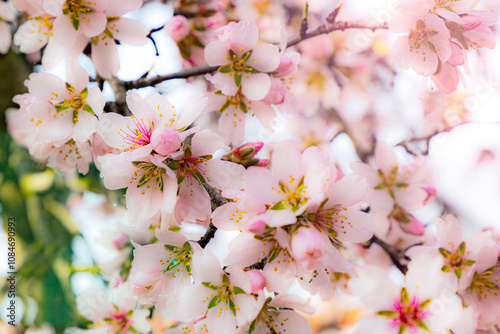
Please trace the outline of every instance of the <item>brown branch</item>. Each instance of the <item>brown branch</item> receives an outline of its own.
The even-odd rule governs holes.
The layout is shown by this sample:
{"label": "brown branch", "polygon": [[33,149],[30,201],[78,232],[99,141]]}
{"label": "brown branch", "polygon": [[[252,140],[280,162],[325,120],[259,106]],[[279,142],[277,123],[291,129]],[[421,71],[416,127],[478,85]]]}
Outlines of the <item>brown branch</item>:
{"label": "brown branch", "polygon": [[373,237],[366,243],[365,247],[368,248],[373,244],[378,244],[389,256],[394,265],[405,275],[408,269],[407,264],[401,263],[404,261],[408,261],[409,259],[405,254],[405,250],[400,249],[389,244],[378,238],[377,236],[373,235]]}
{"label": "brown branch", "polygon": [[[221,206],[229,202],[224,198],[212,187],[206,183],[202,184],[210,196],[211,202],[211,207],[212,211]],[[204,249],[208,243],[214,238],[217,229],[211,222],[206,232],[200,239],[197,243]]]}
{"label": "brown branch", "polygon": [[163,75],[159,75],[155,77],[151,78],[142,78],[137,80],[124,82],[125,89],[144,88],[142,87],[154,86],[165,81],[175,79],[185,79],[190,77],[202,75],[212,73],[218,69],[218,66],[211,66],[205,65],[202,66],[186,69],[175,73]]}
{"label": "brown branch", "polygon": [[349,29],[368,29],[374,31],[381,29],[388,29],[388,23],[386,22],[380,24],[376,24],[363,22],[356,22],[340,21],[333,23],[325,24],[320,26],[314,30],[301,36],[295,37],[288,41],[287,47],[295,45],[305,40],[324,34],[328,34],[334,31],[343,31]]}

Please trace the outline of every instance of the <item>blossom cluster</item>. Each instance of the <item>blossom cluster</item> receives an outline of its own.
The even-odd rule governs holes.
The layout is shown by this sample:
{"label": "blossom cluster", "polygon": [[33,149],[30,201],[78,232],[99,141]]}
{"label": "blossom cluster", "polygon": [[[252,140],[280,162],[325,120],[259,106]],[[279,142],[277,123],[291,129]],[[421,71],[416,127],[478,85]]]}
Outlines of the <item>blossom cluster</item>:
{"label": "blossom cluster", "polygon": [[[142,22],[128,18],[128,13],[142,9],[143,0],[12,0],[12,8],[23,14],[13,38],[14,44],[47,72],[64,60],[65,78],[42,71],[32,73],[24,83],[28,91],[12,99],[20,107],[6,112],[10,135],[37,160],[61,172],[86,174],[94,164],[106,190],[124,192],[105,209],[85,204],[85,195],[70,205],[75,217],[85,212],[107,227],[119,222],[99,240],[116,257],[110,262],[95,261],[110,291],[88,290],[76,298],[77,311],[89,322],[89,328],[68,328],[65,333],[201,333],[244,334],[313,333],[310,320],[319,300],[336,302],[348,295],[363,304],[362,319],[350,330],[356,333],[437,333],[474,334],[500,327],[500,238],[493,228],[466,234],[437,190],[428,156],[433,136],[469,120],[460,96],[443,96],[457,91],[461,65],[468,71],[467,55],[472,49],[495,48],[493,29],[496,19],[492,12],[476,10],[479,0],[418,0],[405,5],[392,21],[378,25],[344,22],[342,2],[286,1],[175,0],[171,5],[175,14],[163,27],[149,30]],[[187,78],[203,91],[176,109],[169,91],[142,89],[166,80],[162,75],[125,82],[119,79],[118,44],[144,45],[149,37],[155,43],[153,32],[167,34],[177,45],[186,69],[168,78]],[[383,103],[397,83],[391,56],[404,67],[433,80],[441,93],[431,93],[423,101],[421,124],[405,124],[400,100]],[[363,50],[352,44],[352,28],[385,29],[397,34],[392,56],[384,36],[375,34]],[[0,1],[0,53],[10,49],[10,37],[5,39],[17,17]],[[83,53],[90,56],[97,73],[94,81],[76,59]],[[103,94],[106,79],[114,89],[115,100]],[[405,127],[399,142],[390,139],[401,135],[392,129]],[[391,119],[390,108],[402,113]],[[337,149],[345,141],[348,153]]]}

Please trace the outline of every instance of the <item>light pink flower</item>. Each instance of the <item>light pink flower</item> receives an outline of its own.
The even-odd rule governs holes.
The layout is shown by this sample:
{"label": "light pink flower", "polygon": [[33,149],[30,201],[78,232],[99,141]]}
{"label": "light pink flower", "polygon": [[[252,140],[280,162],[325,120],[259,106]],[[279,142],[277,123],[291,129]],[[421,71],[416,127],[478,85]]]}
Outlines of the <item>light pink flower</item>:
{"label": "light pink flower", "polygon": [[139,302],[142,304],[156,303],[160,300],[160,296],[170,296],[191,283],[191,265],[193,253],[202,251],[200,246],[195,242],[190,242],[182,234],[166,230],[156,229],[156,236],[160,242],[143,246],[137,245],[134,251],[134,258],[130,275],[130,287],[132,292],[139,297]]}
{"label": "light pink flower", "polygon": [[72,139],[83,142],[90,139],[91,135],[97,130],[97,118],[102,114],[105,102],[100,90],[96,87],[88,89],[87,85],[89,81],[86,71],[73,59],[68,59],[66,64],[67,82],[65,83],[56,76],[45,73],[33,73],[25,83],[29,93],[15,96],[14,101],[21,105],[20,112],[25,120],[25,131],[29,137],[38,140],[64,142]]}
{"label": "light pink flower", "polygon": [[219,261],[211,251],[205,250],[198,256],[195,252],[192,262],[193,275],[195,283],[186,287],[167,301],[162,313],[163,317],[188,322],[206,316],[206,325],[208,332],[217,333],[226,333],[230,334],[236,332],[236,326],[241,326],[250,322],[252,315],[257,314],[257,305],[254,297],[250,295],[251,285],[249,278],[240,270],[233,269],[228,276],[221,268]]}
{"label": "light pink flower", "polygon": [[79,0],[71,0],[66,1],[60,0],[44,0],[43,5],[45,11],[50,15],[55,17],[53,24],[53,28],[54,38],[58,43],[64,47],[72,47],[77,39],[78,35],[82,34],[88,38],[96,36],[100,34],[105,30],[107,21],[104,11],[108,5],[108,0],[97,0],[93,1]]}
{"label": "light pink flower", "polygon": [[258,297],[257,303],[260,308],[259,312],[251,323],[243,326],[237,330],[236,334],[259,333],[267,333],[271,330],[276,333],[294,333],[309,334],[311,330],[309,322],[301,315],[291,309],[296,309],[305,313],[310,314],[314,313],[314,308],[308,304],[309,301],[305,301],[299,297],[291,295],[278,295],[273,298],[271,297],[265,298],[264,294],[260,293]]}
{"label": "light pink flower", "polygon": [[189,35],[190,31],[189,24],[187,18],[181,15],[175,15],[164,27],[168,35],[176,42],[180,41]]}
{"label": "light pink flower", "polygon": [[397,15],[390,24],[390,31],[397,33],[409,33],[409,35],[399,37],[394,44],[394,56],[401,66],[406,69],[413,68],[419,75],[430,76],[436,72],[440,62],[445,63],[451,56],[450,33],[443,20],[435,15],[426,13],[426,8],[425,3],[418,7],[419,2],[412,11],[407,11]]}
{"label": "light pink flower", "polygon": [[1,2],[0,5],[0,53],[5,54],[9,51],[11,45],[12,37],[10,28],[8,22],[13,22],[15,19],[15,13],[11,10],[8,2]]}
{"label": "light pink flower", "polygon": [[384,269],[374,266],[363,267],[356,270],[357,276],[348,282],[350,290],[363,301],[367,307],[376,313],[377,317],[373,318],[365,318],[358,323],[354,331],[355,334],[372,333],[404,333],[408,331],[412,333],[439,333],[454,326],[464,313],[460,298],[444,286],[442,281],[428,279],[439,269],[441,263],[438,259],[431,262],[412,263],[406,275],[405,286],[400,288],[391,281]]}
{"label": "light pink flower", "polygon": [[133,296],[128,289],[127,284],[123,284],[111,291],[115,297],[114,303],[108,294],[103,290],[90,290],[81,294],[76,298],[77,308],[80,314],[85,318],[94,322],[94,326],[86,330],[79,330],[73,327],[65,332],[67,333],[102,333],[117,334],[150,333],[151,327],[148,318],[149,314],[149,310],[145,309],[136,309],[137,304]]}
{"label": "light pink flower", "polygon": [[209,79],[224,95],[234,96],[240,88],[243,95],[250,100],[261,100],[267,95],[271,87],[271,82],[268,73],[274,71],[278,66],[280,62],[279,50],[276,46],[268,44],[263,44],[257,45],[259,34],[257,27],[254,23],[239,22],[224,27],[222,40],[213,42],[207,45],[205,49],[205,59],[210,66],[220,66],[218,72]]}
{"label": "light pink flower", "polygon": [[107,23],[103,32],[96,36],[91,38],[92,52],[91,56],[97,71],[103,77],[108,79],[116,75],[120,67],[117,48],[115,40],[117,40],[121,43],[139,46],[144,45],[147,41],[147,37],[149,30],[142,22],[121,17],[128,12],[134,11],[140,8],[142,4],[142,0],[109,0],[108,6],[104,12],[107,18]]}

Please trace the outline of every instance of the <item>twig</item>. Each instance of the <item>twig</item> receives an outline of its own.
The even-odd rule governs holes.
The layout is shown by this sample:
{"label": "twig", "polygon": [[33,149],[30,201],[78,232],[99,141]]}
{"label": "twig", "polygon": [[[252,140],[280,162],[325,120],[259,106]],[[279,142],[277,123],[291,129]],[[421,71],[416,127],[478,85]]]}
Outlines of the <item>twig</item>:
{"label": "twig", "polygon": [[[212,187],[206,183],[203,185],[210,197],[211,201],[211,207],[212,211],[221,206],[229,202],[224,198]],[[200,239],[197,243],[204,249],[208,243],[214,238],[217,229],[211,222],[206,232]]]}
{"label": "twig", "polygon": [[183,70],[175,73],[163,75],[159,75],[155,77],[151,78],[142,78],[137,80],[124,82],[125,89],[130,89],[147,87],[156,85],[164,81],[175,79],[185,79],[193,76],[197,76],[212,73],[218,69],[218,66],[210,66],[206,65],[204,66],[196,67]]}
{"label": "twig", "polygon": [[295,45],[305,40],[324,34],[328,34],[334,31],[343,31],[349,29],[368,29],[374,31],[381,29],[388,29],[388,23],[377,24],[362,22],[354,22],[340,21],[335,23],[325,24],[320,26],[314,30],[301,36],[295,37],[288,41],[287,47]]}
{"label": "twig", "polygon": [[410,259],[405,255],[405,251],[393,246],[388,244],[374,235],[367,243],[365,247],[368,248],[374,243],[379,245],[389,256],[396,267],[405,275],[408,269],[407,265],[402,263],[402,260],[408,261]]}
{"label": "twig", "polygon": [[251,270],[253,269],[260,270],[264,268],[264,267],[267,262],[267,257],[264,257],[264,258],[253,264],[244,268],[247,270]]}

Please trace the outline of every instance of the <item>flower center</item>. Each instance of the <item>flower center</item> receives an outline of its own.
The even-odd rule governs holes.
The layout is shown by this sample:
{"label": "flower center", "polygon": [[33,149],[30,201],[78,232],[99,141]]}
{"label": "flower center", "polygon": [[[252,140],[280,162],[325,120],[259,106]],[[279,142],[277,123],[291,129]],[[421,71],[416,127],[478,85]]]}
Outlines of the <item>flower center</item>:
{"label": "flower center", "polygon": [[[165,245],[165,248],[169,249],[170,251],[166,260],[160,259],[159,262],[164,265],[168,262],[168,266],[163,270],[164,275],[167,271],[169,271],[183,264],[184,264],[188,275],[191,276],[191,269],[192,249],[190,244],[186,241],[182,248],[170,245]],[[176,277],[175,273],[184,272],[184,268],[178,268],[169,274],[174,278]]]}
{"label": "flower center", "polygon": [[138,119],[134,116],[130,116],[135,125],[135,129],[131,129],[129,124],[125,129],[121,128],[118,132],[124,142],[121,149],[126,152],[131,151],[149,144],[154,129],[154,125],[150,119],[145,120],[142,118]]}
{"label": "flower center", "polygon": [[431,301],[430,299],[420,303],[417,296],[414,296],[410,301],[406,288],[402,287],[400,294],[400,297],[393,301],[393,310],[378,311],[378,315],[389,318],[392,326],[399,327],[399,333],[401,334],[405,333],[408,328],[413,333],[418,327],[428,331],[429,330],[423,320],[428,317],[427,308]]}
{"label": "flower center", "polygon": [[[419,19],[416,23],[416,30],[411,29],[409,36],[409,47],[410,47],[409,51],[412,52],[414,51],[418,53],[418,50],[422,47],[427,48],[427,52],[433,52],[435,53],[440,50],[430,41],[430,37],[434,36],[438,34],[438,32],[434,31],[432,27],[427,28],[423,20]],[[425,55],[425,51],[422,53]],[[425,56],[424,60],[425,62]]]}
{"label": "flower center", "polygon": [[490,295],[493,296],[498,296],[500,280],[500,276],[494,277],[493,275],[494,271],[497,266],[495,266],[487,270],[482,273],[475,272],[473,277],[472,282],[468,289],[469,292],[475,291],[480,298],[485,299]]}
{"label": "flower center", "polygon": [[[129,182],[132,183],[138,179],[137,188],[143,187],[144,185],[148,189],[152,188],[155,190],[159,190],[163,191],[163,176],[166,172],[164,168],[157,166],[150,162],[133,162],[137,167],[137,169]],[[145,195],[145,190],[141,191],[141,195]]]}

